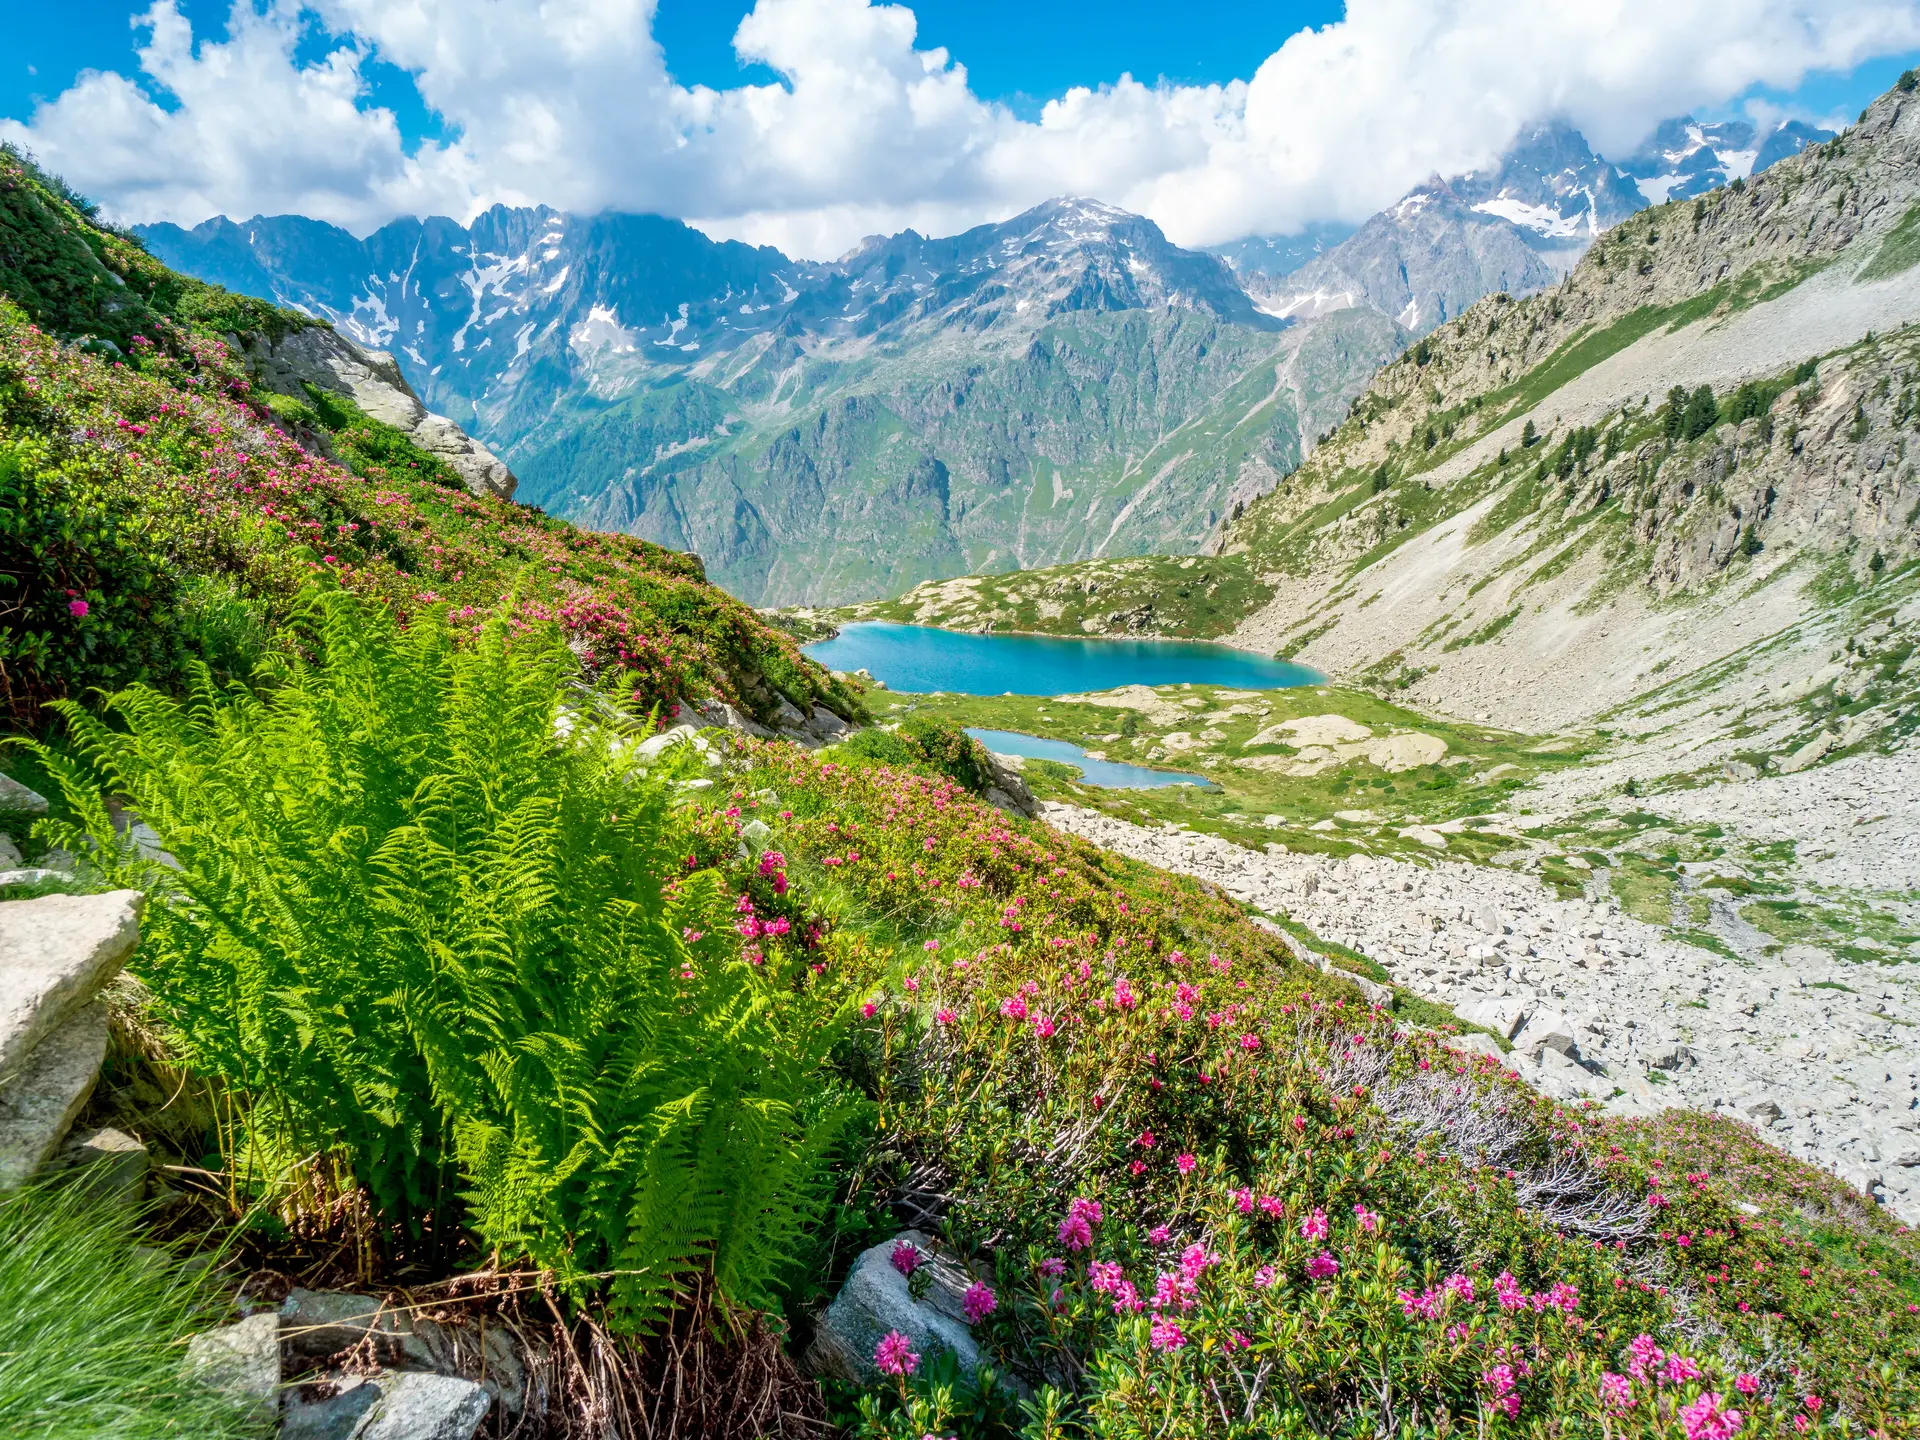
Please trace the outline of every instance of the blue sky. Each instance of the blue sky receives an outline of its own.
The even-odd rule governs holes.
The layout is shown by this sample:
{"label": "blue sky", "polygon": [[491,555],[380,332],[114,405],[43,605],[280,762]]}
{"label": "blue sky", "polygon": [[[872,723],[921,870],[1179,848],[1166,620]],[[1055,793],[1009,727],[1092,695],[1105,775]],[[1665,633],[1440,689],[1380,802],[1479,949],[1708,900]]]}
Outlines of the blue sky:
{"label": "blue sky", "polygon": [[1920,0],[1352,0],[1352,4],[1185,0],[918,0],[909,12],[867,0],[656,0],[625,0],[257,0],[234,27],[225,0],[63,0],[16,7],[0,69],[0,136],[26,145],[125,220],[299,211],[364,230],[402,212],[468,215],[494,201],[659,210],[723,233],[825,255],[877,229],[958,229],[1061,193],[1091,194],[1151,215],[1184,244],[1290,231],[1316,219],[1360,220],[1426,176],[1484,165],[1530,123],[1565,117],[1606,153],[1625,154],[1658,120],[1687,111],[1708,119],[1766,110],[1849,118],[1920,56]]}
{"label": "blue sky", "polygon": [[[1247,0],[1185,0],[1175,8],[1145,0],[1114,0],[1098,5],[1040,0],[917,0],[920,47],[944,46],[967,68],[974,92],[1031,119],[1042,103],[1075,85],[1096,86],[1126,73],[1147,82],[1218,83],[1247,78],[1293,32],[1339,20],[1343,3],[1251,3]],[[84,68],[137,71],[132,16],[147,7],[125,0],[65,0],[58,4],[37,4],[7,22],[15,43],[0,75],[0,114],[25,121],[37,99],[60,94]],[[775,79],[767,66],[741,63],[731,39],[751,0],[659,0],[653,30],[676,80],[720,88]],[[1791,93],[1756,85],[1750,93],[1814,115],[1853,115],[1920,58],[1918,50],[1872,60],[1846,71],[1817,73]],[[408,141],[442,134],[445,127],[420,98],[406,72],[377,62],[367,69],[371,100],[394,110]],[[231,0],[181,0],[181,10],[204,37],[223,37]],[[1738,101],[1696,107],[1704,117],[1740,113]]]}

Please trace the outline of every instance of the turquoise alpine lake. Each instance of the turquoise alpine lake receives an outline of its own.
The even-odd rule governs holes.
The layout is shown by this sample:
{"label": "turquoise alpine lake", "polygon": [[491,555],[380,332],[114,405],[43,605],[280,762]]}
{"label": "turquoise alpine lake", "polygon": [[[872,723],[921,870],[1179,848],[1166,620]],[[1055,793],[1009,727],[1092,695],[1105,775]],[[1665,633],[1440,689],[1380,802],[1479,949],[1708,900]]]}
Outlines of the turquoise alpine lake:
{"label": "turquoise alpine lake", "polygon": [[981,696],[1008,694],[1050,696],[1109,689],[1131,684],[1201,683],[1248,689],[1271,689],[1323,683],[1324,677],[1307,667],[1218,644],[1191,641],[1087,639],[1026,635],[975,634],[888,622],[862,622],[846,625],[835,638],[804,647],[805,653],[831,670],[866,670],[891,689],[917,693],[942,692]]}
{"label": "turquoise alpine lake", "polygon": [[1080,746],[1064,741],[1047,739],[1022,733],[969,727],[967,733],[995,753],[1063,762],[1080,768],[1085,783],[1104,788],[1148,789],[1177,785],[1191,785],[1208,789],[1217,788],[1212,782],[1197,774],[1157,770],[1090,757]]}

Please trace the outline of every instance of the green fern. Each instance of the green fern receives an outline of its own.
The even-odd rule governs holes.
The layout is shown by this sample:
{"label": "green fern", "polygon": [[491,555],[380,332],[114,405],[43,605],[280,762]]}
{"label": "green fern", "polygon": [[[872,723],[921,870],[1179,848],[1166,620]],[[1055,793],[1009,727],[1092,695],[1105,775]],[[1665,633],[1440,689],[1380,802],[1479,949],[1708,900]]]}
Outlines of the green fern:
{"label": "green fern", "polygon": [[562,706],[573,661],[557,633],[489,624],[472,644],[457,646],[443,615],[401,631],[337,592],[311,602],[302,625],[308,660],[278,660],[257,693],[200,679],[184,705],[138,685],[109,697],[107,719],[62,706],[80,751],[159,834],[178,869],[144,859],[115,837],[106,806],[76,767],[43,750],[83,823],[49,837],[85,854],[106,879],[143,885],[154,895],[139,962],[189,1062],[251,1100],[245,1151],[265,1185],[276,1170],[318,1152],[342,1159],[392,1220],[444,1238],[450,1222],[472,1229],[489,1249],[550,1268],[575,1295],[602,1287],[630,1325],[645,1326],[703,1273],[734,1301],[764,1306],[800,1231],[820,1213],[827,1156],[859,1108],[827,1071],[836,1018],[739,961],[718,873],[682,874],[688,843],[667,772],[641,777],[609,705]]}

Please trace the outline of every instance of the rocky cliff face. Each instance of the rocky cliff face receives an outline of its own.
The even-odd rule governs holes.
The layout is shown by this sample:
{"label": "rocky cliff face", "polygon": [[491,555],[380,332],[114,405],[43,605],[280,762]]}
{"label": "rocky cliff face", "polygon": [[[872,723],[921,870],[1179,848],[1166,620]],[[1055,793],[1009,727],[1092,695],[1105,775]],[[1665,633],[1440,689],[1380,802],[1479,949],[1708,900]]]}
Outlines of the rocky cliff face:
{"label": "rocky cliff face", "polygon": [[277,336],[253,334],[244,350],[257,381],[273,392],[304,400],[308,385],[342,396],[371,418],[393,427],[423,449],[447,463],[475,493],[511,499],[518,481],[499,458],[446,417],[427,411],[389,353],[365,350],[328,327],[314,326]]}

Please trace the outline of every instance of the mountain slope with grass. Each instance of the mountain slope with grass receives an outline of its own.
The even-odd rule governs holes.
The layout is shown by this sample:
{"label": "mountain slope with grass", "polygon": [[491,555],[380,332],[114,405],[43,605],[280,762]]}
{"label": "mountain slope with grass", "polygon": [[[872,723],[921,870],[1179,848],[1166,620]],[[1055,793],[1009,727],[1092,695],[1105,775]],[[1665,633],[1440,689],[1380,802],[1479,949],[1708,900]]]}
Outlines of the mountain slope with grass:
{"label": "mountain slope with grass", "polygon": [[799,655],[792,642],[705,580],[698,559],[627,537],[592,534],[470,486],[448,461],[332,390],[306,385],[303,398],[257,388],[246,351],[219,337],[247,337],[265,348],[314,321],[173,274],[127,237],[104,227],[19,155],[0,154],[0,577],[6,588],[0,643],[7,711],[35,725],[41,700],[136,678],[177,682],[196,658],[241,677],[268,653],[303,589],[326,584],[377,600],[403,619],[445,604],[470,627],[498,609],[561,623],[593,675],[627,672],[645,702],[665,707],[715,695],[768,722],[788,708],[858,714],[856,699]]}

